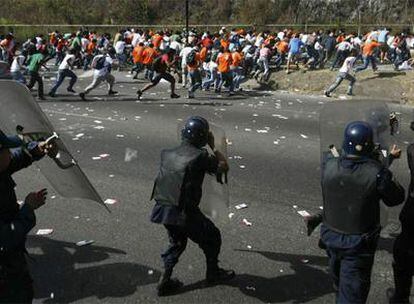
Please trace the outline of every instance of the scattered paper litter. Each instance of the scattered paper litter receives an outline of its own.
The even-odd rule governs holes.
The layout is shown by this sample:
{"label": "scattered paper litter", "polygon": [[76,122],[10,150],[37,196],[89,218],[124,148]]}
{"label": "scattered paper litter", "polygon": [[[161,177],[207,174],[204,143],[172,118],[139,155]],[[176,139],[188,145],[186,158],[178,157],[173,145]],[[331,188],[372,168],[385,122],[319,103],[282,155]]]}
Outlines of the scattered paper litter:
{"label": "scattered paper litter", "polygon": [[248,205],[244,203],[242,203],[237,205],[234,207],[238,210],[240,210],[248,207]]}
{"label": "scattered paper litter", "polygon": [[302,216],[303,217],[305,217],[310,216],[310,212],[309,214],[306,210],[302,210],[298,211],[298,214]]}
{"label": "scattered paper litter", "polygon": [[296,209],[299,207],[297,205],[293,205],[293,208]]}
{"label": "scattered paper litter", "polygon": [[228,216],[230,220],[234,215],[234,213],[229,213]]}
{"label": "scattered paper litter", "polygon": [[253,130],[250,128],[245,128],[246,133],[247,132],[251,132]]}
{"label": "scattered paper litter", "polygon": [[103,202],[108,205],[112,205],[118,202],[116,201],[118,200],[107,198],[109,199],[107,199]]}
{"label": "scattered paper litter", "polygon": [[133,160],[134,159],[138,158],[138,151],[130,148],[126,148],[124,160],[125,162],[129,162]]}
{"label": "scattered paper litter", "polygon": [[245,169],[245,165],[241,165],[239,166],[241,169]]}
{"label": "scattered paper litter", "polygon": [[323,206],[319,206],[319,209],[323,210]]}
{"label": "scattered paper litter", "polygon": [[110,154],[100,154],[99,157],[104,158],[106,158],[110,156]]}
{"label": "scattered paper litter", "polygon": [[79,216],[74,216],[74,219],[79,219],[81,217]]}
{"label": "scattered paper litter", "polygon": [[264,129],[260,130],[257,130],[257,133],[268,133],[268,130]]}
{"label": "scattered paper litter", "polygon": [[251,245],[247,245],[248,250],[249,249],[252,249],[252,246]]}
{"label": "scattered paper litter", "polygon": [[61,118],[58,120],[62,121],[66,121],[68,119],[64,118]]}
{"label": "scattered paper litter", "polygon": [[110,174],[109,177],[112,178],[116,175],[113,174]]}
{"label": "scattered paper litter", "polygon": [[279,144],[279,140],[275,140],[274,142],[273,140],[273,144],[278,145]]}
{"label": "scattered paper litter", "polygon": [[307,135],[301,134],[300,135],[302,138],[306,139],[309,137]]}
{"label": "scattered paper litter", "polygon": [[83,240],[78,242],[77,241],[76,246],[80,247],[92,244],[94,243],[94,240]]}
{"label": "scattered paper litter", "polygon": [[307,259],[301,259],[301,262],[305,264],[309,263],[309,260]]}
{"label": "scattered paper litter", "polygon": [[342,95],[341,96],[340,94],[339,99],[344,100],[348,99],[347,98],[346,96]]}
{"label": "scattered paper litter", "polygon": [[150,269],[149,271],[148,269],[148,275],[153,275],[154,271]]}
{"label": "scattered paper litter", "polygon": [[96,129],[100,130],[106,128],[103,126],[95,126],[94,129]]}
{"label": "scattered paper litter", "polygon": [[252,223],[248,221],[248,220],[244,218],[242,221],[246,226],[252,226]]}
{"label": "scattered paper litter", "polygon": [[122,134],[117,134],[116,137],[120,138],[124,138],[126,136]]}
{"label": "scattered paper litter", "polygon": [[102,121],[96,120],[94,120],[95,123],[100,124],[102,123]]}
{"label": "scattered paper litter", "polygon": [[51,198],[51,199],[55,199],[56,197],[56,195],[52,195]]}
{"label": "scattered paper litter", "polygon": [[92,160],[101,160],[101,157],[97,156],[98,157],[92,157]]}
{"label": "scattered paper litter", "polygon": [[84,133],[80,133],[74,136],[77,138],[79,138],[84,136]]}
{"label": "scattered paper litter", "polygon": [[252,286],[246,286],[246,290],[256,291],[256,288]]}
{"label": "scattered paper litter", "polygon": [[50,299],[54,299],[54,294],[53,291],[50,295]]}
{"label": "scattered paper litter", "polygon": [[38,235],[49,235],[53,233],[53,229],[38,229],[37,233],[35,234]]}

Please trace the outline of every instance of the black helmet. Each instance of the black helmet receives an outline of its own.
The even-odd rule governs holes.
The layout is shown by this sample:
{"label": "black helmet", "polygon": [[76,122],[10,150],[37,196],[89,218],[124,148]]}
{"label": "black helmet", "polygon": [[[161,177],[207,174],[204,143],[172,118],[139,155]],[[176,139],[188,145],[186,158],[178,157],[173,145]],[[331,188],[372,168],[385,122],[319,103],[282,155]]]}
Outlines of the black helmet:
{"label": "black helmet", "polygon": [[347,156],[366,156],[370,155],[374,148],[373,135],[373,130],[370,124],[366,122],[360,121],[356,121],[348,124],[345,129],[344,135],[343,150]]}
{"label": "black helmet", "polygon": [[186,122],[184,127],[182,131],[182,138],[186,140],[190,143],[197,147],[201,147],[205,146],[208,142],[209,126],[208,121],[202,117],[198,116],[191,116]]}

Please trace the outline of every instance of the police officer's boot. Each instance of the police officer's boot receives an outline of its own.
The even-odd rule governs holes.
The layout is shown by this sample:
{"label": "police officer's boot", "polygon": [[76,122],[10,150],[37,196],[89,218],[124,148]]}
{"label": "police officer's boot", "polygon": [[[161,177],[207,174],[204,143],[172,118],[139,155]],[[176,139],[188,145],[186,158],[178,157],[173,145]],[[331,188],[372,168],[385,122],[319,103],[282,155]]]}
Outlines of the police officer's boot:
{"label": "police officer's boot", "polygon": [[165,296],[172,293],[176,291],[183,286],[183,283],[181,282],[177,279],[173,279],[171,278],[173,270],[173,268],[166,268],[164,272],[161,277],[157,286],[157,292],[158,296]]}
{"label": "police officer's boot", "polygon": [[233,270],[229,270],[223,269],[218,266],[218,262],[217,259],[216,259],[207,260],[207,262],[206,281],[208,285],[212,285],[217,284],[230,280],[235,277],[235,273]]}
{"label": "police officer's boot", "polygon": [[409,299],[411,288],[411,275],[406,274],[401,268],[394,264],[393,265],[394,274],[395,292],[391,289],[387,289],[387,296],[390,304],[406,304],[410,303]]}

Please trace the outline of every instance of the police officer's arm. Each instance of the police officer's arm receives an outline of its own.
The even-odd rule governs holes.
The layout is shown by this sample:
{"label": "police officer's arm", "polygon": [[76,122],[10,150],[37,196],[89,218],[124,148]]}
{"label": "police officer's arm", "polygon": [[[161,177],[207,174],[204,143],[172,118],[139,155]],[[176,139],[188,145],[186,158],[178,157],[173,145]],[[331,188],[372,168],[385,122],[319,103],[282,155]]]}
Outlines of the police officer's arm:
{"label": "police officer's arm", "polygon": [[36,224],[36,219],[33,208],[26,204],[25,203],[19,211],[17,215],[11,222],[7,223],[0,223],[0,250],[4,250],[6,251],[10,250],[14,250],[21,247],[24,243],[26,236],[29,232]]}
{"label": "police officer's arm", "polygon": [[395,206],[400,204],[404,202],[405,196],[405,191],[403,187],[394,179],[393,180],[392,172],[386,168],[383,168],[377,175],[377,189],[384,203],[388,206]]}
{"label": "police officer's arm", "polygon": [[41,146],[41,143],[36,142],[32,142],[28,144],[27,149],[20,148],[12,151],[11,156],[11,161],[9,166],[7,170],[10,175],[18,171],[31,165],[35,161],[40,160],[45,155]]}

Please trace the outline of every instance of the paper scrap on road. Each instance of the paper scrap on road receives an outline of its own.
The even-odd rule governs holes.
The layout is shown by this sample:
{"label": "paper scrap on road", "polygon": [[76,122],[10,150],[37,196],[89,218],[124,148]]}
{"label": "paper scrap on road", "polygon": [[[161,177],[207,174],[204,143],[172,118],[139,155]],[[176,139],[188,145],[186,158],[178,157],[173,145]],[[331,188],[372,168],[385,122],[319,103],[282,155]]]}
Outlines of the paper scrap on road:
{"label": "paper scrap on road", "polygon": [[124,161],[126,162],[130,162],[131,161],[134,159],[138,158],[138,151],[130,148],[126,148],[125,153]]}
{"label": "paper scrap on road", "polygon": [[249,207],[248,206],[248,205],[244,203],[240,204],[239,204],[234,207],[238,210],[244,209]]}
{"label": "paper scrap on road", "polygon": [[82,240],[84,241],[80,241],[76,243],[76,246],[80,247],[92,244],[94,243],[94,240]]}
{"label": "paper scrap on road", "polygon": [[117,134],[116,137],[119,138],[123,138],[126,136],[122,134]]}
{"label": "paper scrap on road", "polygon": [[103,121],[95,120],[94,119],[94,123],[101,124],[102,122]]}
{"label": "paper scrap on road", "polygon": [[268,130],[264,129],[260,130],[257,130],[257,133],[268,133]]}
{"label": "paper scrap on road", "polygon": [[84,133],[80,133],[74,136],[77,138],[80,138],[84,136]]}
{"label": "paper scrap on road", "polygon": [[256,291],[256,288],[252,286],[246,286],[246,290],[252,291]]}
{"label": "paper scrap on road", "polygon": [[153,275],[154,273],[154,271],[150,269],[149,271],[148,269],[148,275]]}
{"label": "paper scrap on road", "polygon": [[299,213],[298,214],[302,216],[303,217],[307,217],[312,215],[305,210],[301,210],[297,212]]}
{"label": "paper scrap on road", "polygon": [[106,128],[103,126],[95,126],[94,129],[100,130]]}
{"label": "paper scrap on road", "polygon": [[99,157],[104,158],[106,158],[110,156],[110,154],[100,154]]}
{"label": "paper scrap on road", "polygon": [[245,169],[245,165],[241,165],[239,166],[241,169]]}
{"label": "paper scrap on road", "polygon": [[242,221],[246,226],[252,226],[252,223],[248,221],[248,220],[244,218]]}
{"label": "paper scrap on road", "polygon": [[38,229],[37,233],[35,234],[38,235],[49,235],[53,233],[53,229]]}
{"label": "paper scrap on road", "polygon": [[101,160],[101,157],[97,156],[96,157],[92,157],[92,160]]}
{"label": "paper scrap on road", "polygon": [[248,250],[249,249],[252,249],[252,246],[251,245],[247,245]]}
{"label": "paper scrap on road", "polygon": [[233,219],[232,218],[234,215],[234,213],[229,213],[228,215],[229,219]]}
{"label": "paper scrap on road", "polygon": [[309,137],[307,135],[301,134],[300,135],[302,138],[306,139]]}
{"label": "paper scrap on road", "polygon": [[109,199],[107,199],[103,202],[108,205],[112,205],[118,202],[116,201],[118,200],[107,198]]}
{"label": "paper scrap on road", "polygon": [[247,132],[251,132],[253,130],[250,128],[245,128],[246,133]]}

